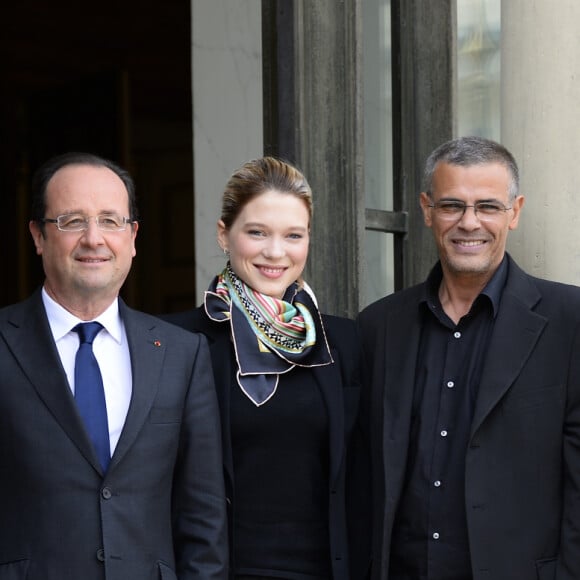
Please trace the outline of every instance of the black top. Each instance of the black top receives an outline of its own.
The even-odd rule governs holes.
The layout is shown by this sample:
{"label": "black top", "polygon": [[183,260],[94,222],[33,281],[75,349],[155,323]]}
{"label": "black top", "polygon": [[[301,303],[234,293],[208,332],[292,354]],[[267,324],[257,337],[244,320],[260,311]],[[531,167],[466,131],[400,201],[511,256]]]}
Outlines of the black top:
{"label": "black top", "polygon": [[288,375],[282,375],[275,395],[266,403],[257,408],[232,379],[230,416],[236,502],[234,508],[234,560],[236,573],[280,577],[291,579],[330,578],[328,519],[328,469],[329,459],[327,415],[321,395],[311,370],[297,367],[289,372],[293,375],[291,383]]}
{"label": "black top", "polygon": [[[304,526],[294,519],[292,525],[302,525],[305,539],[309,534],[311,543],[304,562],[297,554],[286,556],[303,572],[292,575],[289,571],[269,574],[272,578],[312,579],[311,555],[324,550],[326,555],[316,560],[316,566],[329,571],[321,576],[326,580],[358,580],[365,578],[370,564],[370,518],[368,454],[365,443],[355,425],[359,406],[360,386],[359,374],[360,346],[354,321],[322,314],[324,326],[334,363],[309,369],[294,369],[282,377],[279,392],[259,409],[250,407],[234,378],[235,360],[229,324],[210,321],[203,307],[162,317],[193,332],[203,332],[208,339],[217,394],[221,412],[224,468],[230,528],[230,564],[233,572],[239,568],[236,556],[246,557],[237,546],[244,542],[236,521],[237,517],[252,510],[249,496],[244,491],[246,508],[238,507],[240,488],[245,478],[247,488],[255,482],[262,487],[262,477],[274,478],[273,472],[265,473],[275,456],[280,471],[295,480],[298,476],[294,471],[298,469],[318,483],[305,480],[301,483],[302,491],[293,493],[289,485],[280,491],[286,494],[293,511],[301,500],[303,513],[310,511],[314,519],[326,518],[324,525],[327,535],[322,539],[321,527],[313,534],[314,526]],[[284,416],[276,416],[271,405],[282,406],[288,421],[293,417],[289,435],[293,440],[291,451],[272,453],[272,449],[281,445],[280,440],[275,445],[263,437],[267,426],[263,425],[254,432],[261,437],[260,446],[271,451],[259,451],[256,459],[249,450],[234,450],[232,446],[242,444],[241,437],[232,435],[232,429],[247,429],[251,422],[241,425],[231,413],[252,413],[254,417],[262,411],[270,423],[282,422]],[[235,471],[240,469],[240,456],[256,465],[265,461],[252,475],[238,475],[242,483],[235,481]],[[307,543],[304,539],[287,534],[293,544],[282,545],[282,539],[277,544],[284,549],[301,548]],[[262,577],[269,572],[261,570],[255,573],[243,573],[244,578]],[[303,395],[312,400],[308,405],[308,415],[304,413]],[[271,482],[267,493],[277,494]],[[309,489],[313,497],[305,497],[304,489]],[[347,525],[352,526],[353,534],[348,536]],[[234,452],[239,461],[234,469]],[[279,428],[277,437],[282,437],[284,430]],[[265,542],[271,540],[269,535],[259,540]],[[248,541],[256,545],[255,535]]]}
{"label": "black top", "polygon": [[481,373],[493,324],[507,275],[507,264],[505,258],[497,272],[474,302],[470,310],[456,325],[443,311],[437,294],[442,276],[439,263],[434,269],[425,284],[425,295],[419,306],[422,311],[422,331],[417,360],[410,441],[409,460],[403,496],[397,512],[392,543],[391,580],[466,580],[472,576],[465,508],[465,457]]}

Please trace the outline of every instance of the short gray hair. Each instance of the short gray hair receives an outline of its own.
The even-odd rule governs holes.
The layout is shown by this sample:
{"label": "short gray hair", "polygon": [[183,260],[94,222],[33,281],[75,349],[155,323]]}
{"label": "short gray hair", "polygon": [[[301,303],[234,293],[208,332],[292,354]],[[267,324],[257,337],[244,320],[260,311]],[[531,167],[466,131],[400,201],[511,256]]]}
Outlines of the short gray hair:
{"label": "short gray hair", "polygon": [[511,176],[511,181],[508,194],[511,201],[519,194],[519,171],[514,156],[502,145],[489,139],[475,136],[467,136],[451,140],[439,146],[431,153],[426,162],[423,177],[423,191],[432,197],[432,183],[434,173],[438,164],[443,162],[452,165],[457,165],[466,167],[494,163],[500,163],[507,168]]}

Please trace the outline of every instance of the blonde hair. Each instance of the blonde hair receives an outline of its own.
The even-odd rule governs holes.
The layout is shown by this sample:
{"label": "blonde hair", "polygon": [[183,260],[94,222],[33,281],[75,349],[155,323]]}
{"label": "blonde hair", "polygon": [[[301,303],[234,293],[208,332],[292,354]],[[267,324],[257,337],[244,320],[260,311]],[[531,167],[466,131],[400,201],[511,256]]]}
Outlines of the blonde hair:
{"label": "blonde hair", "polygon": [[276,191],[280,193],[293,195],[303,200],[307,208],[310,220],[312,216],[312,193],[309,185],[303,174],[293,165],[273,157],[266,156],[248,162],[234,172],[228,181],[223,193],[221,217],[226,229],[230,228],[246,204],[256,197],[267,191]]}

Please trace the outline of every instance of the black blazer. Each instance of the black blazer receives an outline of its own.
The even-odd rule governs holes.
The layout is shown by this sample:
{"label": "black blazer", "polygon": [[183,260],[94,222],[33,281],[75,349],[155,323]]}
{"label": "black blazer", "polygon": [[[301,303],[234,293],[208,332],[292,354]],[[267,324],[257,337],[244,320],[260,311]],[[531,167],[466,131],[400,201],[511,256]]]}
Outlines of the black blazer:
{"label": "black blazer", "polygon": [[[360,389],[359,373],[360,347],[357,337],[354,321],[348,319],[323,315],[323,320],[334,363],[328,366],[314,367],[312,371],[323,395],[328,412],[330,453],[330,476],[328,493],[331,560],[334,580],[360,580],[363,576],[355,570],[351,578],[349,571],[349,545],[346,507],[347,465],[350,459],[347,455],[347,443],[352,439],[358,408]],[[222,421],[222,431],[225,480],[230,513],[235,496],[229,413],[229,400],[233,375],[231,369],[235,363],[229,325],[210,321],[202,306],[191,311],[163,316],[168,320],[188,330],[202,333],[208,338]],[[358,558],[354,558],[350,565],[356,568],[367,563],[359,563]],[[358,512],[359,521],[365,518],[363,513]]]}
{"label": "black blazer", "polygon": [[219,416],[206,340],[118,303],[129,343],[133,381],[131,402],[126,421],[105,478],[77,410],[51,332],[39,291],[27,300],[0,311],[0,580],[154,580],[224,580],[227,576],[227,525],[222,466]]}
{"label": "black blazer", "polygon": [[[509,272],[482,373],[466,458],[465,486],[467,520],[474,580],[571,580],[580,578],[580,375],[580,288],[534,278],[524,273],[509,256]],[[373,579],[388,580],[389,552],[393,523],[405,477],[416,361],[421,329],[418,304],[421,294],[421,285],[385,297],[366,309],[358,316],[367,374],[362,408],[369,420],[374,472],[375,511],[373,553]]]}

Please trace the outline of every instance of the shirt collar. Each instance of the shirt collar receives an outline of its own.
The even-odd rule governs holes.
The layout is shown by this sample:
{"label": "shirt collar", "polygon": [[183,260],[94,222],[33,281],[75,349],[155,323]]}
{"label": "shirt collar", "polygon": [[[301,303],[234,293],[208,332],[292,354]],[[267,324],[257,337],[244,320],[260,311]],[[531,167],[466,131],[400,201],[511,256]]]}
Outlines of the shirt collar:
{"label": "shirt collar", "polygon": [[[42,298],[49,322],[55,341],[58,341],[71,331],[78,323],[85,322],[72,314],[49,296],[44,287],[42,289]],[[102,324],[105,329],[115,341],[121,344],[122,340],[122,325],[119,312],[118,299],[115,299],[111,305],[102,313],[94,319]]]}
{"label": "shirt collar", "polygon": [[503,291],[507,278],[509,266],[507,258],[505,255],[493,276],[484,289],[481,294],[488,296],[493,306],[494,318],[497,316]]}
{"label": "shirt collar", "polygon": [[[492,277],[476,299],[477,300],[482,296],[486,296],[492,305],[494,319],[498,312],[502,294],[507,278],[509,266],[507,258],[505,254],[502,261]],[[440,302],[438,296],[439,288],[443,274],[439,260],[432,269],[424,285],[420,304],[424,304],[430,310],[433,306],[440,307]]]}

